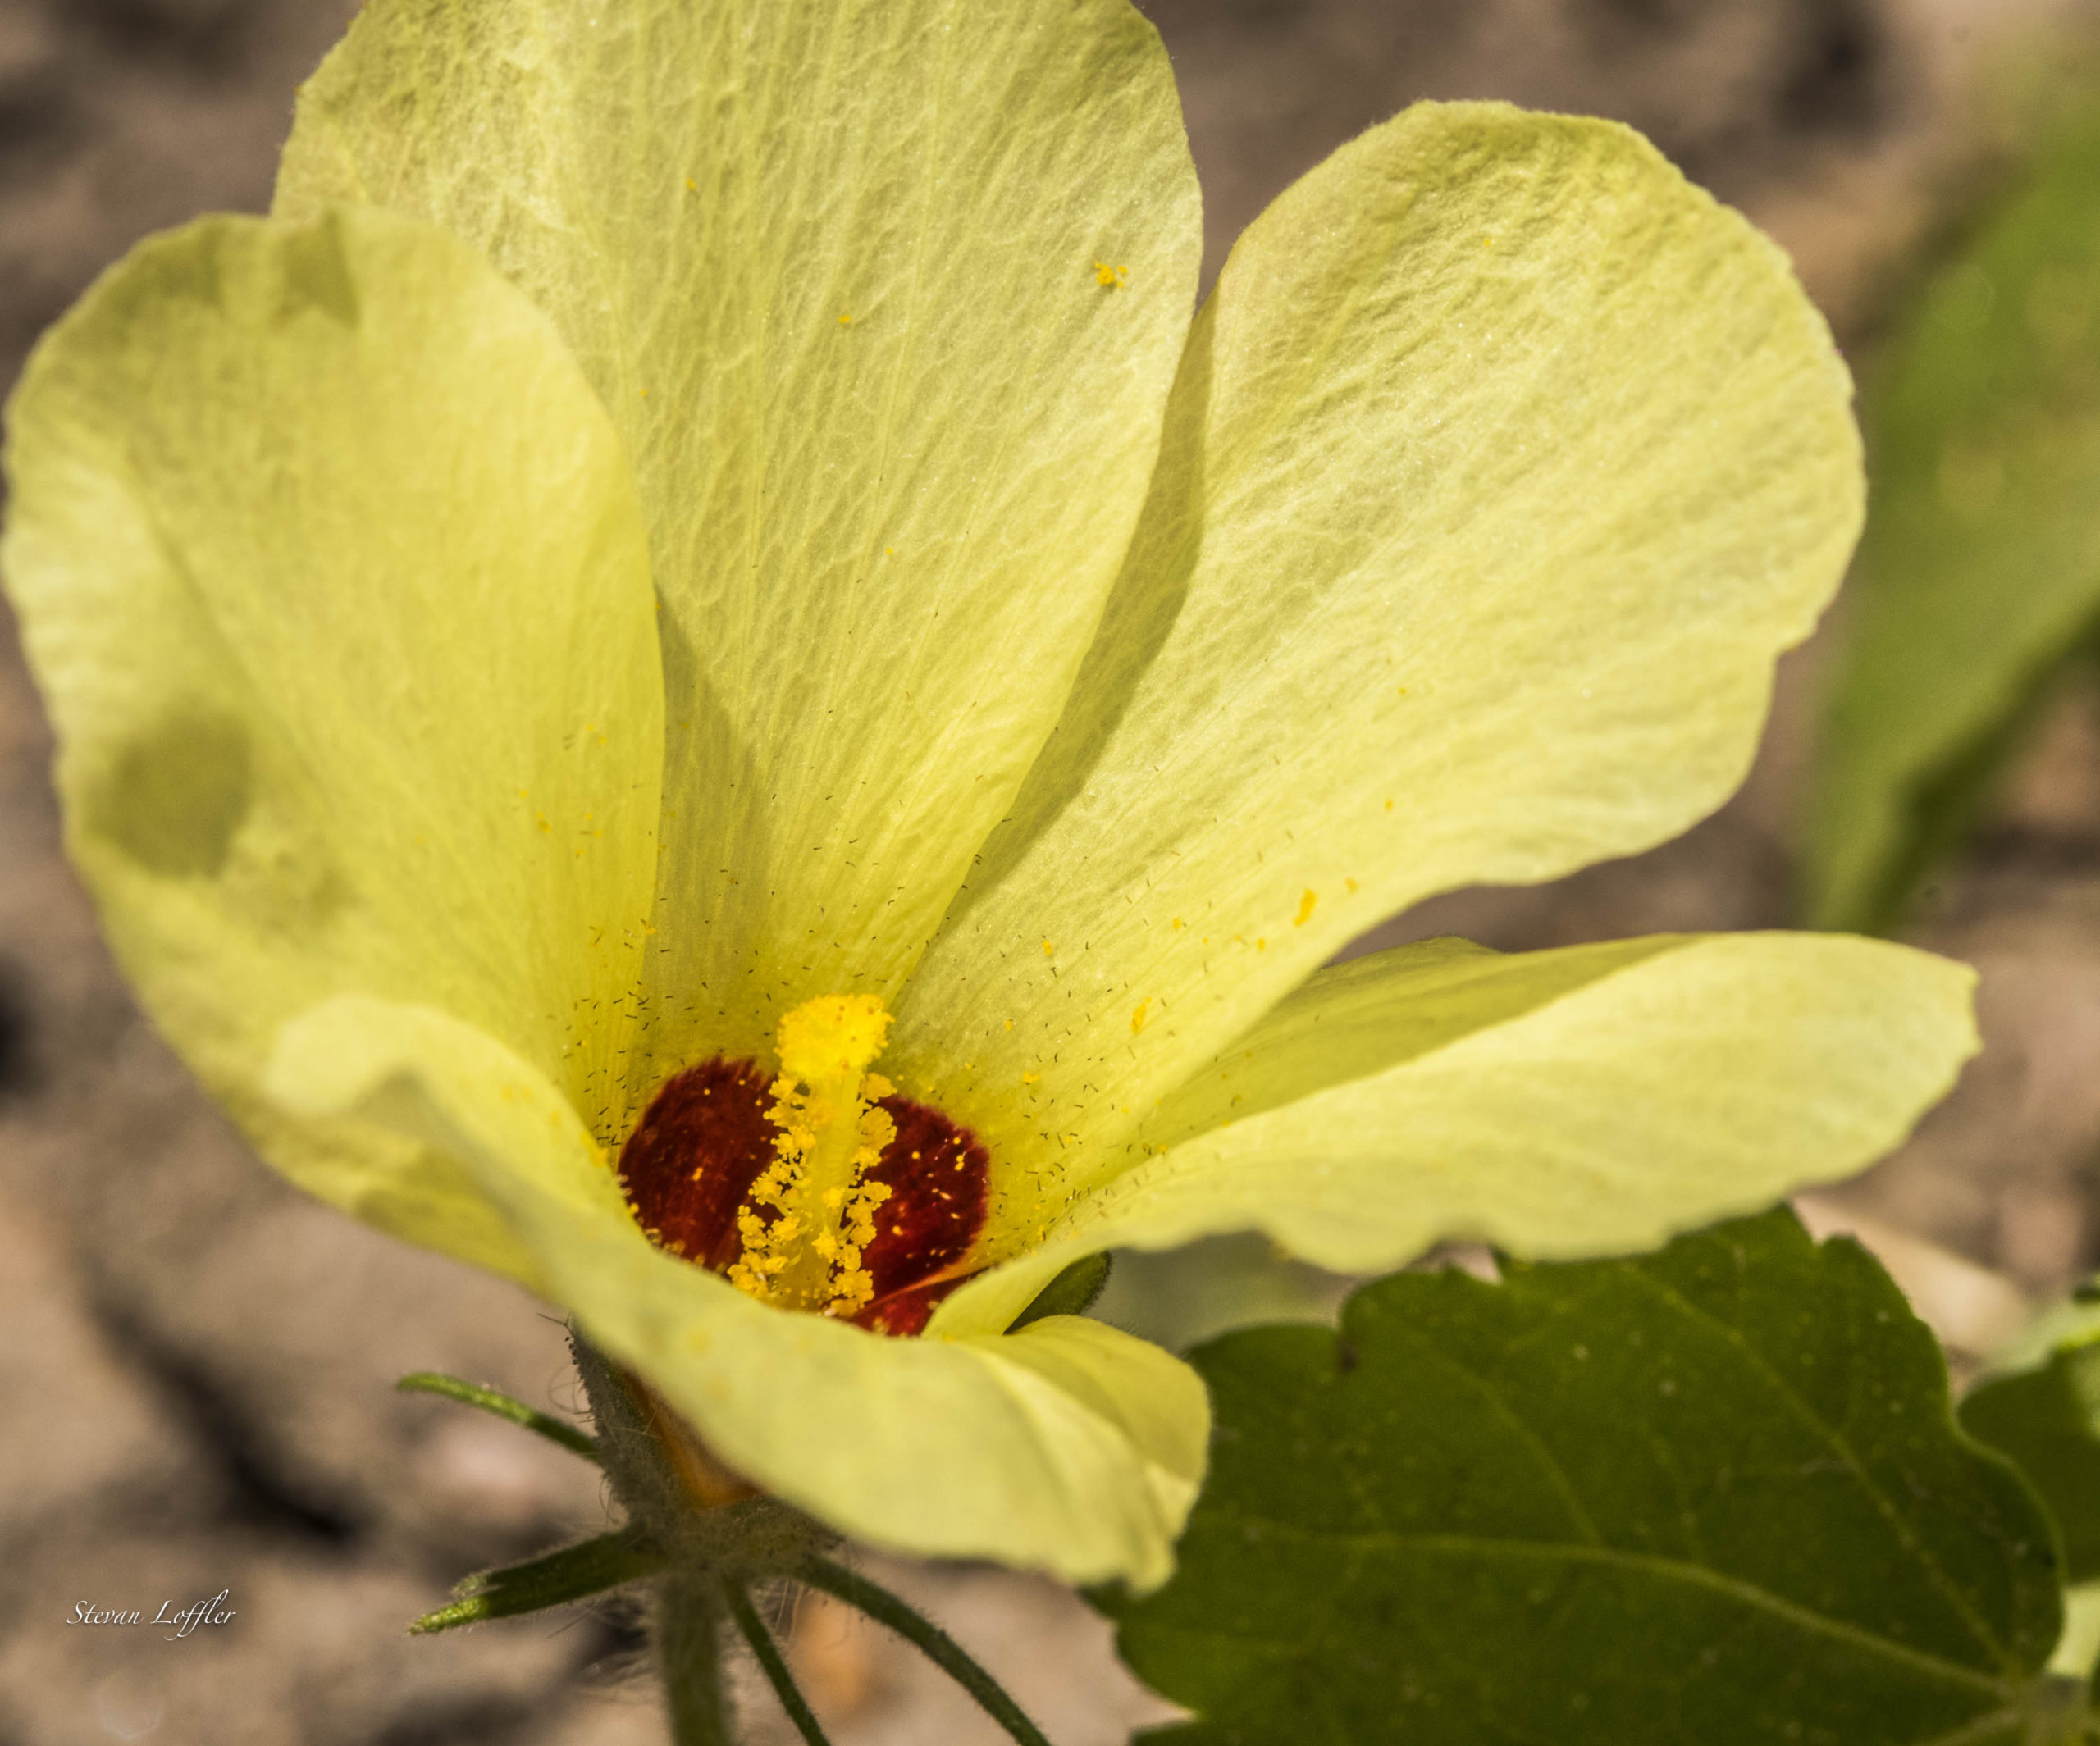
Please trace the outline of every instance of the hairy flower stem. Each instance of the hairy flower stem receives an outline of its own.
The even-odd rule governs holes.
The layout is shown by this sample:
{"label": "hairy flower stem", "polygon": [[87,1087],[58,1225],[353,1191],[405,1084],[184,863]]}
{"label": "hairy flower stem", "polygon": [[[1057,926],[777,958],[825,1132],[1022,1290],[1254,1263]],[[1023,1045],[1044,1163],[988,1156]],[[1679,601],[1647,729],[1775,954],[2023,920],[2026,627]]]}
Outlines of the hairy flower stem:
{"label": "hairy flower stem", "polygon": [[663,1579],[658,1591],[658,1648],[665,1689],[673,1746],[734,1746],[725,1707],[722,1666],[724,1597],[718,1582],[708,1573],[679,1572]]}
{"label": "hairy flower stem", "polygon": [[819,1556],[810,1558],[797,1573],[801,1580],[846,1602],[906,1639],[963,1688],[993,1719],[1021,1746],[1048,1746],[1048,1742],[1007,1693],[947,1634],[894,1594],[829,1559]]}
{"label": "hairy flower stem", "polygon": [[676,1746],[733,1746],[722,1671],[727,1621],[734,1619],[807,1746],[826,1746],[824,1736],[749,1597],[754,1589],[784,1579],[801,1581],[843,1601],[905,1639],[952,1679],[1020,1746],[1048,1746],[1048,1741],[1009,1694],[949,1636],[897,1596],[826,1556],[838,1536],[776,1498],[757,1494],[720,1468],[692,1431],[577,1333],[572,1343],[596,1426],[596,1448],[641,1544],[669,1566],[658,1580],[658,1643]]}
{"label": "hairy flower stem", "polygon": [[727,1593],[729,1610],[785,1710],[807,1746],[830,1746],[823,1730],[793,1679],[788,1665],[748,1593],[733,1587]]}

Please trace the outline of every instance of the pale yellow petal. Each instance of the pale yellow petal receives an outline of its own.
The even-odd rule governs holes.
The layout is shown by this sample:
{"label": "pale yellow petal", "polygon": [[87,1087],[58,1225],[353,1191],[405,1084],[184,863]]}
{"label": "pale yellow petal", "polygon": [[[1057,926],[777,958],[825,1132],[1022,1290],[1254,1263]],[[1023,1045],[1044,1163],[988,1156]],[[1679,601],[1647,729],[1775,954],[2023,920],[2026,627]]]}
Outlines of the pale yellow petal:
{"label": "pale yellow petal", "polygon": [[765,1306],[714,1274],[651,1247],[630,1219],[589,1133],[548,1080],[483,1033],[436,1011],[345,997],[328,1003],[288,1027],[274,1060],[270,1087],[299,1115],[372,1125],[439,1149],[501,1207],[532,1261],[527,1282],[574,1313],[591,1340],[646,1378],[735,1471],[865,1542],[921,1555],[991,1558],[1084,1582],[1122,1577],[1144,1589],[1171,1573],[1172,1543],[1201,1484],[1208,1435],[1208,1400],[1195,1374],[1161,1350],[1094,1321],[1052,1316],[1015,1336],[892,1340],[833,1320]]}
{"label": "pale yellow petal", "polygon": [[1052,727],[1137,517],[1192,303],[1200,244],[1196,194],[1170,70],[1154,32],[1123,0],[612,0],[591,7],[565,0],[375,0],[304,92],[277,190],[280,212],[350,198],[417,212],[470,237],[554,317],[599,389],[635,456],[664,614],[669,736],[660,941],[650,962],[657,1023],[637,1084],[709,1051],[762,1051],[780,1012],[815,994],[894,992]]}
{"label": "pale yellow petal", "polygon": [[1079,1255],[1117,1245],[1165,1248],[1217,1232],[1259,1229],[1299,1256],[1344,1272],[1389,1270],[1445,1239],[1490,1242],[1528,1257],[1586,1256],[1642,1250],[1684,1229],[1769,1205],[1801,1186],[1850,1175],[1894,1147],[1977,1047],[1967,969],[1907,948],[1842,937],[1775,934],[1668,937],[1508,957],[1411,947],[1326,972],[1166,1105],[1152,1131],[1169,1149],[1079,1201],[1049,1232],[1041,1251],[971,1283],[943,1304],[932,1326],[951,1333],[1004,1324],[1056,1270]]}
{"label": "pale yellow petal", "polygon": [[1138,1153],[1154,1153],[1197,1135],[1344,1083],[1377,1074],[1477,1032],[1508,1022],[1643,960],[1696,942],[1691,936],[1652,936],[1527,954],[1502,954],[1455,937],[1436,939],[1372,955],[1320,971],[1267,1014],[1253,1028],[1168,1096],[1139,1130],[1132,1145]]}
{"label": "pale yellow petal", "polygon": [[1720,802],[1742,777],[1760,732],[1775,654],[1804,636],[1838,581],[1860,520],[1860,470],[1844,369],[1778,251],[1618,125],[1463,104],[1413,109],[1342,150],[1285,194],[1241,239],[1190,341],[1146,519],[1063,723],[898,1009],[899,1070],[1040,1171],[1043,1208],[1089,1181],[1157,1103],[1353,936],[1420,897],[1471,881],[1534,881],[1668,838]]}
{"label": "pale yellow petal", "polygon": [[617,436],[549,321],[466,244],[418,222],[349,212],[304,224],[212,218],[140,245],[40,345],[9,412],[7,583],[57,732],[70,850],[98,900],[109,938],[157,1023],[270,1160],[308,1188],[406,1237],[507,1271],[526,1265],[509,1229],[448,1160],[283,1119],[256,1092],[271,1037],[290,1014],[341,990],[443,1005],[500,1037],[588,1111],[608,1104],[650,915],[661,741],[659,662],[641,518]]}
{"label": "pale yellow petal", "polygon": [[[573,1219],[628,1218],[605,1151],[561,1089],[496,1039],[435,1009],[349,993],[336,996],[299,1015],[279,1031],[264,1073],[263,1091],[271,1101],[294,1120],[335,1125],[345,1133],[369,1128],[376,1142],[406,1141],[439,1155],[463,1178],[459,1133],[473,1133],[480,1160],[493,1169],[514,1174]],[[546,1295],[546,1278],[537,1265],[516,1271],[521,1282]]]}

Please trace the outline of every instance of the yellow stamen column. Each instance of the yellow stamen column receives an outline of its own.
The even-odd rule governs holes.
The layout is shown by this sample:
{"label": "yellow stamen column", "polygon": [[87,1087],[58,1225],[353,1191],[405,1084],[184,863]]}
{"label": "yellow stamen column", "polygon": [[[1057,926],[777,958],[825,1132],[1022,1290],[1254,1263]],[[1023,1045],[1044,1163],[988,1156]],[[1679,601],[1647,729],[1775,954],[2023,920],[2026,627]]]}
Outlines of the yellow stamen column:
{"label": "yellow stamen column", "polygon": [[743,1290],[786,1306],[850,1317],[870,1301],[874,1286],[861,1257],[874,1235],[874,1215],[891,1191],[864,1178],[895,1136],[895,1124],[878,1105],[894,1088],[868,1069],[884,1046],[892,1017],[874,996],[830,996],[805,1002],[783,1018],[777,1034],[782,1073],[774,1083],[769,1118],[778,1130],[774,1164],[757,1179],[738,1215],[743,1253],[728,1275]]}

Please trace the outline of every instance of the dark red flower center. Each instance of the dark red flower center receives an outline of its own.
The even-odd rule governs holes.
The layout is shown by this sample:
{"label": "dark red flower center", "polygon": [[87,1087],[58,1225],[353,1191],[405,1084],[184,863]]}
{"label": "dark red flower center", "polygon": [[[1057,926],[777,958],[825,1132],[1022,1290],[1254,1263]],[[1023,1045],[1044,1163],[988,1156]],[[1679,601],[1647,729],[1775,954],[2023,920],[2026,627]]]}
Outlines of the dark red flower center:
{"label": "dark red flower center", "polygon": [[[744,1260],[749,1219],[771,1226],[778,1215],[762,1202],[754,1206],[754,1187],[778,1165],[782,1130],[776,1116],[775,1078],[754,1061],[714,1057],[682,1072],[664,1084],[623,1147],[618,1167],[623,1192],[645,1232],[659,1247],[727,1275]],[[870,1278],[873,1295],[850,1316],[857,1325],[897,1336],[919,1333],[939,1301],[969,1275],[966,1258],[984,1222],[989,1157],[976,1136],[932,1107],[892,1093],[874,1103],[894,1126],[894,1133],[861,1179],[888,1190],[870,1215],[874,1231],[861,1251],[859,1264]]]}

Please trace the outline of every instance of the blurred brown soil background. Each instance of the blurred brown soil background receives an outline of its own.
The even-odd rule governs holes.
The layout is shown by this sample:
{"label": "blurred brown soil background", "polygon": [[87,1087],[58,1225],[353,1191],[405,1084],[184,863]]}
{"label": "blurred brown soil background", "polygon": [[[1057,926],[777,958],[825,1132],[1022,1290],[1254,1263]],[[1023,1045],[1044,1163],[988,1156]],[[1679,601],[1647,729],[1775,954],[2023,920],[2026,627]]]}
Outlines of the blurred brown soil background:
{"label": "blurred brown soil background", "polygon": [[[463,1575],[605,1520],[595,1475],[564,1453],[463,1410],[391,1393],[396,1375],[429,1367],[491,1381],[541,1405],[573,1406],[559,1325],[514,1289],[386,1240],[298,1196],[255,1163],[138,1014],[60,852],[45,729],[8,626],[0,642],[0,1746],[153,1742],[619,1746],[662,1739],[632,1621],[617,1607],[411,1641],[402,1627]],[[1923,249],[1991,170],[1974,99],[1982,71],[2072,4],[2065,0],[1150,0],[1177,65],[1208,200],[1212,265],[1267,198],[1336,144],[1416,98],[1487,96],[1624,118],[1779,237],[1856,356]],[[1961,1357],[1974,1354],[2095,1260],[2093,1169],[2100,1131],[2100,700],[2066,696],[2012,777],[1977,847],[1942,879],[1916,937],[1980,967],[1988,1051],[1901,1156],[1810,1210],[1875,1242]],[[10,383],[35,335],[139,235],[207,209],[262,207],[295,87],[342,26],[349,0],[0,0],[0,384]],[[1513,949],[1659,930],[1787,925],[1792,815],[1808,745],[1817,649],[1788,663],[1765,755],[1743,796],[1676,845],[1539,890],[1455,893],[1380,930],[1381,942],[1454,931]],[[1104,1627],[1052,1585],[993,1570],[878,1566],[991,1662],[1062,1746],[1103,1746],[1162,1711],[1115,1668]],[[806,1605],[791,1630],[814,1699],[843,1742],[965,1742],[998,1738],[950,1689],[873,1629]],[[77,1603],[153,1611],[227,1592],[236,1618],[173,1643],[161,1630],[68,1625]],[[754,1739],[787,1739],[784,1721],[753,1694]]]}

